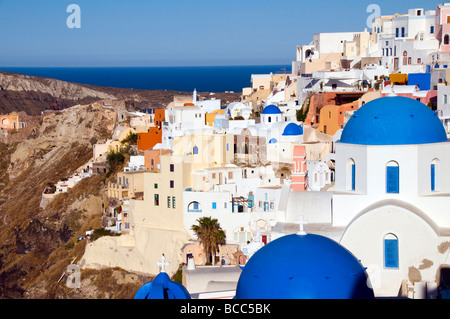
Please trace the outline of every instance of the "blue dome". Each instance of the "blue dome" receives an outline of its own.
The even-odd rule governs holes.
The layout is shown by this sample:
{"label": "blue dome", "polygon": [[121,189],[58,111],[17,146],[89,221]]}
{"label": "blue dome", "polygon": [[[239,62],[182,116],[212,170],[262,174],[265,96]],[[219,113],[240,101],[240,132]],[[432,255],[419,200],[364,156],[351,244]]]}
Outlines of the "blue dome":
{"label": "blue dome", "polygon": [[176,282],[171,281],[168,275],[164,272],[160,272],[153,281],[147,283],[142,286],[135,294],[134,299],[191,299],[190,295],[186,288],[182,285]]}
{"label": "blue dome", "polygon": [[269,144],[274,144],[278,142],[276,138],[272,138],[269,140]]}
{"label": "blue dome", "polygon": [[340,142],[351,144],[374,145],[392,145],[415,144],[434,143],[447,141],[446,132],[436,113],[432,111],[424,104],[411,98],[394,96],[390,96],[377,99],[369,102],[356,111],[347,123],[341,135]]}
{"label": "blue dome", "polygon": [[373,291],[368,285],[368,278],[365,270],[356,258],[346,249],[331,239],[321,236],[312,234],[300,235],[295,234],[284,236],[273,241],[260,249],[251,257],[240,275],[236,291],[236,299],[367,299],[375,298]]}
{"label": "blue dome", "polygon": [[298,125],[294,123],[289,123],[285,128],[282,135],[285,136],[294,136],[303,135],[303,129],[301,125]]}
{"label": "blue dome", "polygon": [[267,105],[262,112],[262,114],[280,114],[282,113],[280,109],[277,106],[273,105]]}

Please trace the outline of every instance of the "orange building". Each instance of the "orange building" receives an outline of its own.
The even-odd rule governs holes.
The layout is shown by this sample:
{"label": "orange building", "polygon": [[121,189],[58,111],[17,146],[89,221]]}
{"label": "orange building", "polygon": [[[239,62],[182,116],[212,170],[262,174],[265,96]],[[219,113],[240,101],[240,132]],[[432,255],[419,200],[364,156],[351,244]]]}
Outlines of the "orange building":
{"label": "orange building", "polygon": [[[321,92],[323,93],[313,94],[307,98],[311,98],[310,106],[308,114],[305,120],[305,123],[314,127],[317,127],[320,122],[320,111],[324,106],[329,105],[342,105],[356,101],[363,96],[367,92]],[[307,105],[307,102],[304,104]]]}
{"label": "orange building", "polygon": [[137,145],[139,150],[144,151],[150,148],[152,148],[157,144],[162,142],[162,131],[161,131],[163,123],[165,120],[165,109],[154,109],[154,127],[149,127],[148,132],[138,133],[138,138]]}
{"label": "orange building", "polygon": [[350,111],[355,111],[359,108],[358,101],[342,105],[327,105],[320,109],[320,120],[319,125],[317,129],[321,132],[329,135],[333,135],[340,129],[344,127],[345,123],[345,112]]}
{"label": "orange building", "polygon": [[159,169],[160,160],[160,156],[171,152],[171,150],[167,149],[158,149],[154,150],[152,149],[148,149],[144,151],[144,165],[146,170],[150,171],[154,170]]}
{"label": "orange building", "polygon": [[162,134],[161,130],[157,127],[150,127],[148,131],[149,132],[142,133],[138,133],[138,137],[137,144],[139,150],[144,151],[150,148],[152,148],[157,144],[162,142]]}
{"label": "orange building", "polygon": [[18,113],[14,112],[11,113],[7,115],[0,115],[0,128],[6,130],[18,129],[19,127],[19,117]]}
{"label": "orange building", "polygon": [[155,109],[154,112],[154,125],[160,129],[160,130],[162,129],[162,125],[165,120],[165,109]]}

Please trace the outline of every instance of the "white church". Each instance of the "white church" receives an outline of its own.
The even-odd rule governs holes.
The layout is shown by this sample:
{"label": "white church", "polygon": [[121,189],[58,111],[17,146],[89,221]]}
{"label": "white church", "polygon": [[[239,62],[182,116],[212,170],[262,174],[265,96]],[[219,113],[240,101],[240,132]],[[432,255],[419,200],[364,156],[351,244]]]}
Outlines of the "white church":
{"label": "white church", "polygon": [[450,143],[438,116],[422,103],[406,97],[389,96],[367,103],[354,114],[345,127],[335,149],[335,186],[331,196],[319,196],[328,192],[290,192],[287,207],[286,218],[273,227],[272,239],[286,235],[295,223],[302,219],[309,223],[303,226],[306,232],[322,235],[335,240],[352,252],[367,269],[376,296],[405,296],[415,292],[415,297],[432,298],[437,293],[442,269],[449,263],[448,257],[450,242]]}

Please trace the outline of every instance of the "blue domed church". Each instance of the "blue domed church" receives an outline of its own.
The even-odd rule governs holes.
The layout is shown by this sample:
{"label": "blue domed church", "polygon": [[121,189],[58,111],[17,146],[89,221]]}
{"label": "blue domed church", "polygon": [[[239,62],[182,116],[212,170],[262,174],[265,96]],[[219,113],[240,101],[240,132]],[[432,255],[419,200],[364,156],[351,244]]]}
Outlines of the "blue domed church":
{"label": "blue domed church", "polygon": [[331,239],[318,235],[302,233],[283,236],[271,242],[259,250],[252,256],[242,272],[237,285],[236,294],[236,299],[373,299],[374,295],[369,279],[364,268],[356,258],[346,249]]}
{"label": "blue domed church", "polygon": [[[347,123],[335,145],[335,151],[330,158],[335,164],[335,184],[332,192],[320,192],[306,195],[317,197],[307,206],[302,204],[305,198],[304,194],[291,192],[289,196],[287,219],[284,223],[296,223],[300,216],[309,222],[305,227],[308,232],[322,235],[334,240],[350,251],[366,267],[375,295],[391,297],[408,295],[412,290],[417,295],[435,293],[439,282],[442,265],[448,263],[447,256],[450,245],[450,153],[450,144],[443,126],[435,112],[422,103],[410,98],[395,96],[387,96],[367,103],[354,113]],[[325,198],[325,193],[332,195]]]}

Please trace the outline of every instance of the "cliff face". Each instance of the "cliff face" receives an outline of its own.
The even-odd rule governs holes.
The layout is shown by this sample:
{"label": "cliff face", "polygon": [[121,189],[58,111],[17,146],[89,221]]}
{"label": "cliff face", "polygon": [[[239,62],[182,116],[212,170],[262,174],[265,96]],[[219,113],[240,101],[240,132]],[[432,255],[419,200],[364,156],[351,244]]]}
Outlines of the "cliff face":
{"label": "cliff face", "polygon": [[48,78],[44,78],[19,74],[0,72],[0,89],[9,91],[26,92],[38,92],[44,94],[48,94],[56,98],[66,100],[73,100],[77,101],[82,99],[91,97],[99,99],[116,99],[115,96],[88,88],[78,84]]}
{"label": "cliff face", "polygon": [[88,104],[101,99],[116,100],[117,98],[113,95],[78,84],[61,81],[54,79],[44,78],[24,75],[4,72],[0,72],[0,113],[5,114],[14,111],[18,112],[23,111],[29,115],[39,115],[42,111],[51,109],[56,110],[64,109],[79,104]]}
{"label": "cliff face", "polygon": [[129,298],[142,283],[137,276],[129,282],[129,289],[125,293],[122,286],[117,284],[117,280],[111,281],[111,285],[100,290],[92,283],[101,273],[90,274],[90,278],[85,278],[84,289],[69,289],[66,285],[66,278],[61,279],[68,266],[73,260],[81,257],[84,252],[85,241],[77,241],[78,236],[83,236],[85,231],[102,227],[101,218],[103,210],[108,204],[105,192],[107,181],[105,176],[93,176],[84,179],[67,192],[56,196],[52,202],[43,210],[40,206],[41,195],[46,186],[70,176],[92,158],[92,143],[110,137],[116,124],[117,116],[116,110],[93,105],[79,105],[41,117],[29,130],[30,134],[8,144],[0,143],[0,174],[3,183],[0,188],[0,299],[7,298],[85,298],[87,289],[91,298],[101,297],[105,291],[109,291],[109,297],[114,298],[118,297]]}

